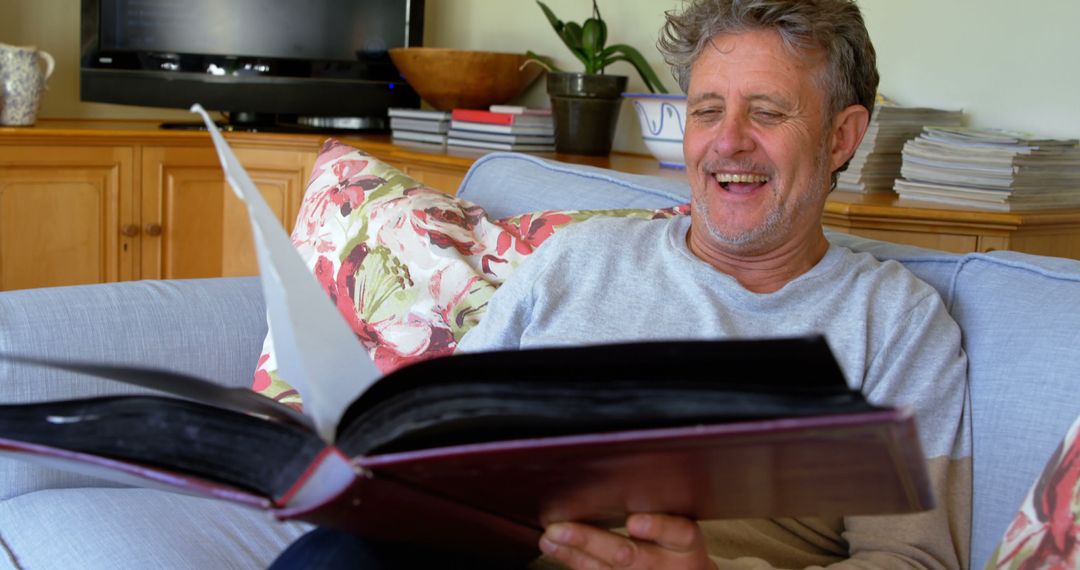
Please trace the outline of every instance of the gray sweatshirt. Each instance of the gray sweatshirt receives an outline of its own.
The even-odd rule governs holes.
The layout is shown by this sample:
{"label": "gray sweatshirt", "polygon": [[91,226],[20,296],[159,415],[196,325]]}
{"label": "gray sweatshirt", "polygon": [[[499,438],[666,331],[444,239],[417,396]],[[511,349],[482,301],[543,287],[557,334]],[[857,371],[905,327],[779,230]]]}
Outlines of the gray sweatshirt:
{"label": "gray sweatshirt", "polygon": [[955,567],[966,563],[970,522],[970,433],[966,365],[959,331],[936,291],[897,263],[832,245],[818,264],[774,293],[761,294],[746,290],[734,279],[693,255],[686,245],[689,217],[661,220],[597,218],[561,230],[528,258],[492,297],[484,317],[460,342],[458,351],[471,351],[643,340],[781,336],[824,334],[851,386],[862,391],[872,403],[914,408],[939,507],[927,513],[888,517],[850,517],[845,520],[703,522],[715,558],[721,567],[802,567],[837,562],[850,556],[881,567],[908,567],[908,562]]}

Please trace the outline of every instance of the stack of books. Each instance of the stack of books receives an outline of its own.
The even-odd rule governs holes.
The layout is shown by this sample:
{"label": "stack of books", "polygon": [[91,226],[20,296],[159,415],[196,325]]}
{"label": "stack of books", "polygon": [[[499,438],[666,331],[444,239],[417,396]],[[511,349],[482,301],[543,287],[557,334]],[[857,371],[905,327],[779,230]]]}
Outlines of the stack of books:
{"label": "stack of books", "polygon": [[390,118],[391,135],[394,142],[408,141],[442,145],[446,144],[451,112],[410,108],[390,108],[387,113]]}
{"label": "stack of books", "polygon": [[447,144],[453,146],[510,151],[533,152],[545,152],[554,151],[554,122],[550,109],[535,109],[520,107],[496,105],[487,110],[454,109],[451,114],[451,120]]}
{"label": "stack of books", "polygon": [[852,158],[848,168],[838,176],[836,189],[857,192],[891,192],[895,181],[900,175],[902,161],[901,152],[904,144],[909,140],[917,137],[925,125],[959,126],[963,112],[942,110],[933,108],[903,107],[886,101],[876,104],[867,132]]}
{"label": "stack of books", "polygon": [[1024,133],[987,129],[927,127],[919,137],[908,142],[903,149],[902,179],[896,180],[894,188],[900,197],[1002,211],[1013,211],[1080,206],[1080,148],[1076,139],[1059,139],[1037,138]]}

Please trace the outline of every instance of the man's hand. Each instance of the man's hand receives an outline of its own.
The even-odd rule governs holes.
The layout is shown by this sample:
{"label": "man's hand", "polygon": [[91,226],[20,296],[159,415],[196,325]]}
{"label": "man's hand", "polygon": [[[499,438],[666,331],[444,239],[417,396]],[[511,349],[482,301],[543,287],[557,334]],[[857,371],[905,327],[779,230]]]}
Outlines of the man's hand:
{"label": "man's hand", "polygon": [[652,569],[714,570],[715,566],[707,555],[703,535],[697,524],[687,518],[658,514],[634,514],[627,518],[626,527],[630,538],[609,531],[578,523],[563,522],[549,525],[538,543],[544,553],[576,570],[627,569],[639,570]]}

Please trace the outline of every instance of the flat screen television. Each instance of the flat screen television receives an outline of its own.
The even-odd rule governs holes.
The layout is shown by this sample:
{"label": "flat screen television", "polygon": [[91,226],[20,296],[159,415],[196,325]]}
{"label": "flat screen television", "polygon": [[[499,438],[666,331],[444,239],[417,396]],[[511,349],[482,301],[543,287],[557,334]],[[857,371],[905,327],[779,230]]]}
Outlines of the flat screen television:
{"label": "flat screen television", "polygon": [[422,45],[424,0],[81,0],[80,97],[85,101],[156,107],[187,108],[197,101],[209,110],[224,112],[231,127],[261,130],[300,130],[313,127],[386,130],[388,107],[419,107],[419,97],[398,73],[388,56],[388,48]]}

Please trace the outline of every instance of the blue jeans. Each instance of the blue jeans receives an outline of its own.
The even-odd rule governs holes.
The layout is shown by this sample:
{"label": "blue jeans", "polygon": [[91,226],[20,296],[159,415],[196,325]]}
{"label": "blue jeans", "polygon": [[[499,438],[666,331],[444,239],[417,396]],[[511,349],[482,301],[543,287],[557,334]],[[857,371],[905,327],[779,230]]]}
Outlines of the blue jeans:
{"label": "blue jeans", "polygon": [[406,543],[387,542],[363,538],[346,532],[327,528],[318,528],[304,535],[294,542],[272,563],[270,570],[295,570],[304,569],[343,570],[347,569],[380,570],[441,568],[466,568],[472,570],[498,570],[524,567],[528,560],[513,565],[497,564],[474,554],[468,554],[437,547]]}

